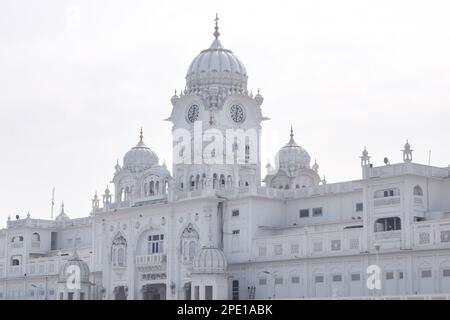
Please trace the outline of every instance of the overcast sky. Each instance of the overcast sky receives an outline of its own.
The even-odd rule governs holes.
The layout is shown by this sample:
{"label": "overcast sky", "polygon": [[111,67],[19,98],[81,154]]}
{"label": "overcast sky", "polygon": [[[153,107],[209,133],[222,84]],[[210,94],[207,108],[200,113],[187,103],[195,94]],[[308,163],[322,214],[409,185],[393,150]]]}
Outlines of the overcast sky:
{"label": "overcast sky", "polygon": [[392,163],[401,161],[401,149],[407,138],[414,148],[414,162],[428,163],[428,150],[432,150],[431,164],[444,167],[450,164],[450,3],[446,1],[244,1],[240,0],[212,1],[111,1],[43,1],[1,0],[0,8],[0,226],[5,226],[7,215],[24,217],[29,210],[33,218],[50,218],[51,188],[56,187],[56,203],[64,201],[67,213],[73,218],[89,215],[92,196],[96,190],[101,194],[113,176],[115,162],[137,143],[140,126],[144,128],[145,142],[171,167],[171,124],[164,121],[171,113],[170,99],[175,88],[184,88],[186,71],[192,59],[213,41],[213,17],[219,12],[222,44],[236,53],[247,67],[250,90],[260,88],[264,98],[263,113],[272,119],[263,124],[263,167],[289,139],[289,126],[294,125],[295,138],[319,163],[321,172],[329,183],[357,179],[361,176],[359,156],[365,144],[375,164],[381,164],[386,155]]}

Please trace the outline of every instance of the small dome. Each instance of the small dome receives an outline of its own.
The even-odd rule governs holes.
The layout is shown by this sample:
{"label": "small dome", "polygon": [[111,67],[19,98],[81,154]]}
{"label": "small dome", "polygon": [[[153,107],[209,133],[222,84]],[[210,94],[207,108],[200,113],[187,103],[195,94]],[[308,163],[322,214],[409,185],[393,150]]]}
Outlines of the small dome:
{"label": "small dome", "polygon": [[311,158],[307,151],[296,143],[293,138],[293,131],[291,127],[291,138],[289,142],[278,152],[276,161],[277,165],[277,168],[282,169],[310,168],[310,164]]}
{"label": "small dome", "polygon": [[216,38],[208,49],[202,51],[191,63],[186,76],[187,89],[192,88],[213,85],[246,88],[247,86],[247,73],[243,63],[240,60],[232,51],[224,48],[219,40]]}
{"label": "small dome", "polygon": [[80,272],[80,279],[81,283],[89,282],[89,277],[90,273],[88,264],[86,262],[79,258],[77,251],[75,250],[72,256],[61,268],[59,274],[59,282],[65,282],[70,275],[72,274],[74,269],[76,268],[81,271]]}
{"label": "small dome", "polygon": [[138,171],[146,169],[158,164],[159,160],[155,152],[154,152],[148,147],[147,147],[143,141],[143,135],[141,129],[140,140],[137,145],[130,150],[126,153],[123,159],[123,167],[134,171]]}
{"label": "small dome", "polygon": [[202,247],[196,256],[193,262],[193,273],[225,273],[227,270],[227,262],[223,251],[217,248],[213,247]]}
{"label": "small dome", "polygon": [[70,218],[65,212],[64,207],[64,203],[61,204],[61,210],[57,217],[56,215],[55,221],[59,221],[70,220]]}

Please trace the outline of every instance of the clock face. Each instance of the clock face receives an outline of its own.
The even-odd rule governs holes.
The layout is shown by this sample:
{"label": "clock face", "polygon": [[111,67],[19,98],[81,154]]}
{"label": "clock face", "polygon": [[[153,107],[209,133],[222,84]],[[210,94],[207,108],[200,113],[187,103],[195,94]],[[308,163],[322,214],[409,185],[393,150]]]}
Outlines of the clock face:
{"label": "clock face", "polygon": [[230,109],[230,113],[231,117],[234,122],[239,123],[243,122],[244,118],[244,112],[243,108],[239,105],[235,104],[236,105],[232,105]]}
{"label": "clock face", "polygon": [[189,122],[193,123],[198,120],[200,110],[198,105],[195,104],[190,106],[188,112],[187,117],[189,121]]}

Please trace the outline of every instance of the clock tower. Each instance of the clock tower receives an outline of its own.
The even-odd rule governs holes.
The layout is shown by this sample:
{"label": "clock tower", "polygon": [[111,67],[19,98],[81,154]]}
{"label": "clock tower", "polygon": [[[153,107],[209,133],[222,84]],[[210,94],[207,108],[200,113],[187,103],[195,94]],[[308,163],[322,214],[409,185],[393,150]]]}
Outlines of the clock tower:
{"label": "clock tower", "polygon": [[208,49],[203,50],[194,59],[189,67],[186,77],[186,88],[181,92],[175,93],[171,100],[173,107],[172,112],[168,120],[173,123],[173,170],[175,191],[186,192],[202,189],[209,186],[215,189],[227,191],[237,187],[249,187],[260,186],[261,180],[260,155],[260,143],[261,121],[268,119],[263,116],[261,110],[263,99],[259,91],[254,95],[247,88],[247,72],[242,62],[231,50],[224,48],[219,39],[218,17],[215,18],[215,25],[214,40]]}

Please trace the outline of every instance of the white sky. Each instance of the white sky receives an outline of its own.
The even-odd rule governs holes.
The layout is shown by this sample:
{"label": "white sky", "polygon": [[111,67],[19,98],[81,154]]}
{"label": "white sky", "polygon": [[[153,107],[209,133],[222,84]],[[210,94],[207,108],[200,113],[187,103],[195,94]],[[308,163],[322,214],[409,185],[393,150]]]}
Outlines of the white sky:
{"label": "white sky", "polygon": [[444,166],[450,165],[450,90],[450,1],[244,1],[240,0],[152,1],[42,1],[2,0],[0,6],[0,225],[4,227],[8,215],[24,217],[29,210],[33,218],[49,218],[51,190],[55,185],[57,205],[64,199],[67,213],[72,217],[87,216],[90,210],[90,200],[96,189],[102,193],[113,174],[116,160],[137,143],[139,127],[143,126],[146,143],[171,166],[171,124],[162,120],[169,116],[174,88],[183,89],[185,73],[192,59],[212,42],[214,14],[219,13],[222,44],[236,53],[244,63],[249,74],[249,88],[260,88],[264,98],[263,113],[272,119],[263,123],[263,146],[262,159],[264,165],[288,139],[290,125],[294,124],[295,138],[318,162],[329,183],[360,178],[359,154],[366,144],[375,164],[381,164],[386,155],[392,163],[401,161],[401,149],[407,137],[413,146],[415,162],[428,163],[428,150],[432,148],[432,165]]}

